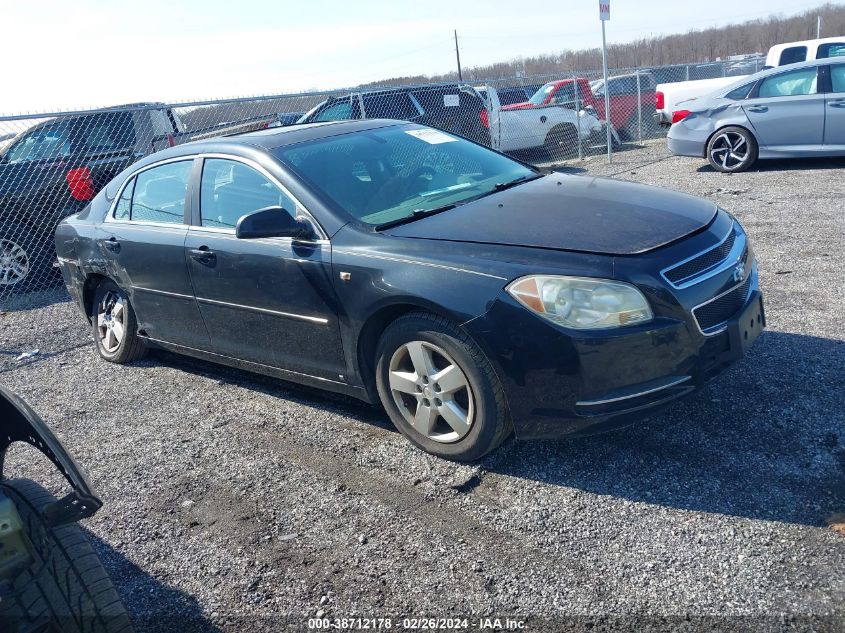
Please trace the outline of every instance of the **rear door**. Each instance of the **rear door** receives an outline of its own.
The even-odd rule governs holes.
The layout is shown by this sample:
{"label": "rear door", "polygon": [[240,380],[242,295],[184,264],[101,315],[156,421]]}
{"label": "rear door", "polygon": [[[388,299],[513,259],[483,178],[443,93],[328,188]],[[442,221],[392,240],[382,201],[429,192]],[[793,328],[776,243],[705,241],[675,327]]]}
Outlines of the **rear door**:
{"label": "rear door", "polygon": [[825,111],[824,146],[835,146],[845,149],[845,59],[843,63],[831,64],[829,68],[830,82],[830,92],[825,95],[826,106]]}
{"label": "rear door", "polygon": [[775,151],[811,151],[821,145],[824,137],[825,95],[819,91],[818,66],[787,71],[766,77],[754,89],[748,99],[743,102],[743,110],[754,128],[761,147]]}
{"label": "rear door", "polygon": [[151,338],[193,348],[208,348],[208,337],[194,297],[185,259],[184,249],[189,213],[187,203],[193,158],[184,158],[155,164],[130,178],[121,191],[114,208],[101,226],[101,234],[97,240],[100,253],[115,280],[130,293],[140,332]]}
{"label": "rear door", "polygon": [[235,234],[236,221],[243,215],[268,206],[280,206],[295,214],[302,210],[267,172],[233,158],[207,157],[204,161],[199,192],[195,197],[200,213],[195,213],[185,246],[185,253],[196,298],[211,339],[211,351],[226,356],[308,375],[335,380],[345,372],[337,316],[337,305],[331,279],[331,254],[329,241],[295,241],[289,238],[238,239]]}

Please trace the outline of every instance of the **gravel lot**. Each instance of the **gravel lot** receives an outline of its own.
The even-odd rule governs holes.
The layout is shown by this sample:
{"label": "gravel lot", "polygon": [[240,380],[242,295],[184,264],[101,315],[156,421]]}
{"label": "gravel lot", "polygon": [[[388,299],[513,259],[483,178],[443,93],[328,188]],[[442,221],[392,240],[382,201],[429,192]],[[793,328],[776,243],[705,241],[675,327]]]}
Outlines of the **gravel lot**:
{"label": "gravel lot", "polygon": [[[845,343],[842,326],[845,309],[845,160],[771,163],[747,174],[715,174],[700,160],[668,157],[661,141],[617,155],[610,166],[603,157],[569,163],[563,170],[635,180],[705,196],[733,212],[745,225],[759,260],[769,326],[748,357],[698,395],[631,429],[577,441],[510,443],[476,466],[460,466],[422,454],[395,432],[382,411],[347,399],[164,353],[123,368],[99,361],[82,317],[69,302],[0,315],[0,382],[21,394],[50,424],[89,473],[106,503],[99,515],[85,522],[140,631],[231,631],[306,630],[308,616],[535,616],[527,628],[557,630],[566,625],[628,626],[698,624],[727,630],[807,628],[815,616],[817,630],[845,630]],[[33,465],[31,448],[14,449],[9,467],[56,487],[59,482],[42,464]],[[38,348],[32,359],[15,361],[19,353]]]}

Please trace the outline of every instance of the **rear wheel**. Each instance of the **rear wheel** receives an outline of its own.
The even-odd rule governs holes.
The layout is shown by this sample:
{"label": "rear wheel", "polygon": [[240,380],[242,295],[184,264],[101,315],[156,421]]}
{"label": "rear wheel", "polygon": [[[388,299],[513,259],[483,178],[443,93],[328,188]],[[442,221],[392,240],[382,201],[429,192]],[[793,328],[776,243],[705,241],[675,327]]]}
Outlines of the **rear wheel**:
{"label": "rear wheel", "polygon": [[132,627],[124,606],[109,576],[82,529],[76,523],[50,528],[42,521],[41,510],[56,498],[37,484],[28,480],[5,480],[2,485],[3,491],[13,502],[30,546],[29,553],[32,562],[22,570],[18,567],[6,588],[12,590],[0,602],[0,629],[13,633],[57,632],[68,633],[132,633]]}
{"label": "rear wheel", "polygon": [[134,311],[126,294],[112,280],[105,280],[100,283],[95,292],[92,319],[95,342],[100,356],[110,362],[121,364],[144,357],[146,348],[137,333],[137,323]]}
{"label": "rear wheel", "polygon": [[576,127],[570,124],[563,124],[555,127],[547,134],[544,145],[544,150],[549,159],[556,160],[561,160],[571,157],[574,153],[577,146],[578,139]]}
{"label": "rear wheel", "polygon": [[711,166],[718,171],[728,173],[734,173],[744,171],[751,167],[757,159],[758,153],[758,145],[753,135],[745,129],[738,127],[727,127],[716,132],[710,140],[707,147],[707,157]]}
{"label": "rear wheel", "polygon": [[447,320],[427,313],[412,313],[397,320],[386,329],[377,347],[376,382],[381,401],[396,427],[416,446],[438,456],[459,461],[471,461],[479,458],[499,446],[511,431],[503,390],[488,359],[469,336]]}

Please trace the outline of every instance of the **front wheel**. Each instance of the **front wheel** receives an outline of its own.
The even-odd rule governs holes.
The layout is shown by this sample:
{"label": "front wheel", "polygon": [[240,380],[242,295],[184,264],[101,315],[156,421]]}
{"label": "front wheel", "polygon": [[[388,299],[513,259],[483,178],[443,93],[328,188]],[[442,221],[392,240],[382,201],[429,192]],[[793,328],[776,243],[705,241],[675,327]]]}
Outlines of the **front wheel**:
{"label": "front wheel", "polygon": [[716,132],[710,140],[707,147],[707,157],[710,164],[715,170],[726,173],[735,173],[747,170],[756,161],[758,154],[758,145],[753,135],[745,129],[738,127],[727,127]]}
{"label": "front wheel", "polygon": [[510,433],[511,427],[502,388],[492,366],[482,351],[468,335],[444,318],[426,313],[411,313],[400,318],[388,327],[382,336],[377,347],[376,382],[380,399],[395,426],[416,446],[437,456],[458,461],[472,461],[480,458],[500,445]]}

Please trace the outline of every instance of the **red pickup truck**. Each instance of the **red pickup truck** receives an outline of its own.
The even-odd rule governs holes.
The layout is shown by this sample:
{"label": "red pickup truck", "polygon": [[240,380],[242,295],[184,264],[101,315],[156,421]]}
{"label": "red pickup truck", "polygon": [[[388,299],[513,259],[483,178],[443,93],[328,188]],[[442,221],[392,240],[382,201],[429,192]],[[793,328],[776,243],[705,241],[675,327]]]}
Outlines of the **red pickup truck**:
{"label": "red pickup truck", "polygon": [[[636,74],[609,77],[610,121],[622,139],[632,139],[638,137],[638,104],[642,111],[641,119],[644,130],[651,125],[655,108],[655,79],[650,73],[640,73],[639,78],[639,100]],[[525,109],[553,106],[575,107],[577,88],[580,105],[594,108],[599,118],[605,121],[604,80],[589,81],[585,78],[579,77],[549,82],[543,86],[526,102],[505,106],[502,110]]]}

